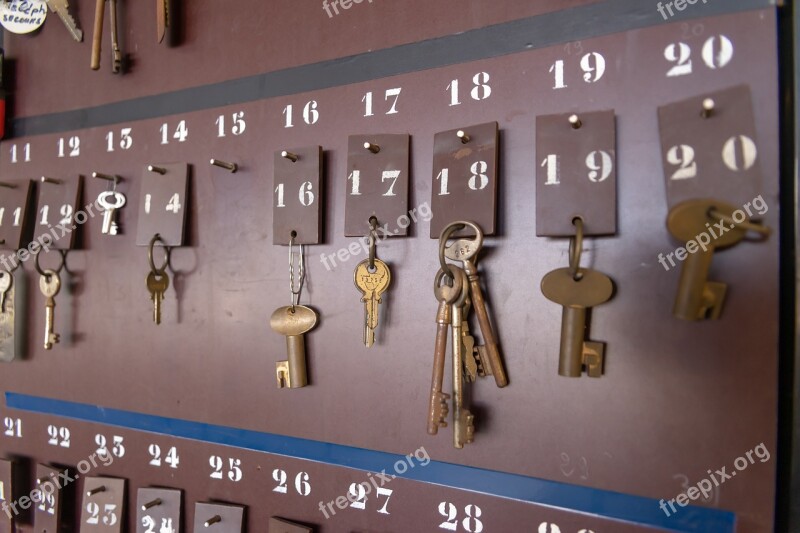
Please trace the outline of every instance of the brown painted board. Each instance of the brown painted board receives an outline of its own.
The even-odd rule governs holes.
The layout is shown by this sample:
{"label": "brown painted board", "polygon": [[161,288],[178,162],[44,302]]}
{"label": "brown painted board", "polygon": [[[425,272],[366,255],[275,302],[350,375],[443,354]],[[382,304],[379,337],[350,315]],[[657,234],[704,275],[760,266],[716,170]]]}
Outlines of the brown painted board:
{"label": "brown painted board", "polygon": [[[147,246],[157,233],[165,246],[182,246],[185,241],[185,226],[190,208],[189,189],[189,166],[185,163],[151,163],[144,168],[139,197],[138,208],[139,212],[136,242],[138,246]],[[162,170],[160,171],[149,170],[151,166]]]}
{"label": "brown painted board", "polygon": [[[715,323],[684,324],[670,316],[680,273],[658,264],[658,255],[675,249],[664,223],[667,216],[657,107],[743,84],[750,85],[759,148],[766,224],[779,229],[776,10],[766,9],[685,22],[677,22],[392,77],[172,116],[70,131],[81,139],[80,156],[58,158],[56,147],[62,132],[0,142],[0,175],[10,182],[43,175],[76,176],[99,169],[130,178],[129,228],[137,224],[142,165],[155,161],[186,161],[194,165],[186,247],[173,251],[173,265],[179,272],[165,298],[163,314],[176,317],[172,325],[152,326],[152,304],[142,282],[146,261],[132,231],[113,239],[102,235],[98,224],[86,224],[68,262],[74,277],[59,296],[55,324],[75,340],[47,353],[39,344],[45,320],[38,297],[29,296],[25,359],[2,367],[1,390],[399,454],[424,446],[434,460],[649,498],[669,499],[763,442],[772,459],[754,464],[698,504],[736,513],[739,533],[773,530],[776,469],[779,230],[763,244],[744,243],[714,256],[713,272],[723,273],[730,290],[723,317]],[[381,351],[366,353],[361,341],[363,324],[342,306],[353,306],[353,258],[326,266],[319,255],[333,256],[353,239],[343,237],[345,206],[341,183],[325,182],[325,243],[308,250],[305,299],[322,312],[318,328],[307,337],[311,386],[290,395],[273,387],[274,355],[285,352],[285,341],[265,323],[275,307],[286,304],[287,262],[285,250],[272,245],[273,152],[287,146],[326,146],[325,165],[344,180],[347,136],[366,131],[403,131],[411,135],[411,205],[430,215],[434,135],[441,130],[497,121],[502,133],[499,156],[503,179],[498,192],[498,236],[488,241],[479,264],[511,383],[501,391],[488,379],[473,385],[471,402],[478,419],[475,443],[456,451],[447,432],[433,438],[424,432],[436,306],[430,286],[437,267],[435,243],[424,237],[389,241],[380,257],[393,265],[393,287],[383,304]],[[642,531],[642,526],[587,522],[582,514],[397,478],[392,503],[407,502],[389,516],[349,508],[326,521],[317,505],[336,499],[364,476],[303,461],[141,432],[126,432],[126,455],[101,474],[128,478],[131,488],[158,486],[185,489],[188,501],[229,501],[248,506],[249,530],[256,531],[275,515],[335,532],[440,530],[439,503],[456,504],[462,524],[466,504],[478,505],[485,514],[486,530],[513,531],[521,524],[555,523],[563,530]],[[540,295],[537,282],[556,265],[566,264],[567,249],[535,237],[535,122],[538,115],[613,108],[617,116],[619,237],[587,240],[586,260],[617,282],[618,294],[592,317],[592,337],[613,343],[602,380],[566,380],[556,376],[560,309]],[[94,437],[101,432],[110,440],[116,429],[4,409],[1,415],[23,421],[23,437],[0,435],[0,451],[37,462],[76,464],[97,450]],[[129,81],[88,71],[83,55],[78,69],[56,70],[66,83],[109,92]],[[402,86],[398,114],[364,117],[364,94]],[[732,61],[720,69],[705,68],[701,51],[710,37],[726,34],[735,46]],[[288,479],[312,469],[312,495],[272,493],[273,469],[286,469]],[[210,478],[210,456],[242,459],[244,478],[238,482]],[[675,41],[691,46],[694,71],[680,76],[667,76],[675,65],[663,53]],[[242,135],[219,137],[218,117],[243,111],[248,126]],[[590,83],[583,80],[582,58],[593,51],[607,58],[604,76]],[[47,424],[70,425],[74,444],[70,449],[48,445]],[[465,97],[477,72],[490,73],[491,96],[480,101]],[[188,139],[162,145],[161,125],[186,120]],[[108,152],[107,134],[131,127],[132,147]],[[242,163],[235,177],[207,165],[209,156]],[[318,102],[319,121],[301,125],[299,111],[311,100]],[[438,12],[438,6],[406,14],[404,29]],[[31,161],[11,163],[10,149],[30,143]],[[551,66],[564,60],[565,88],[556,89]],[[93,199],[107,184],[87,179],[85,198]],[[461,104],[453,107],[448,84],[461,80]],[[162,467],[150,466],[149,445],[161,446]],[[181,453],[177,470],[163,462],[173,446]],[[37,290],[30,261],[16,273],[28,273],[27,289]],[[417,216],[418,235],[429,235],[429,216]],[[295,105],[295,126],[286,129],[284,108]],[[57,18],[45,30],[66,38]],[[47,61],[51,52],[26,41]],[[161,84],[147,88],[153,95],[166,89]],[[365,24],[355,7],[347,13]]]}
{"label": "brown painted board", "polygon": [[[409,210],[409,152],[410,140],[408,134],[376,134],[374,135],[350,135],[348,141],[347,176],[345,210],[345,236],[350,237],[364,236],[370,231],[370,218],[374,216],[381,227],[388,223],[393,229],[388,232],[388,236],[407,236],[409,226],[398,222],[403,216],[407,217]],[[364,147],[367,143],[378,149],[377,154]]]}
{"label": "brown painted board", "polygon": [[33,186],[31,180],[24,180],[9,184],[14,188],[4,187],[0,190],[0,248],[8,250],[15,250],[25,245],[23,241],[27,228],[31,225],[30,214],[30,203]]}
{"label": "brown painted board", "polygon": [[[467,220],[477,223],[486,235],[494,235],[497,215],[499,133],[497,121],[483,124],[462,127],[437,133],[434,138],[433,172],[431,186],[431,207],[433,214],[430,226],[430,238],[438,238],[443,229],[452,222]],[[453,236],[463,236],[465,230],[454,232]],[[457,133],[464,133],[466,137],[459,137]]]}
{"label": "brown painted board", "polygon": [[[616,233],[617,212],[616,145],[615,115],[613,111],[598,111],[539,116],[536,120],[536,150],[538,163],[536,173],[536,236],[566,237],[575,235],[574,218],[580,218],[584,221],[584,235],[612,235]],[[570,122],[571,117],[576,117],[578,121],[574,127]]]}
{"label": "brown painted board", "polygon": [[244,531],[244,521],[245,507],[236,505],[216,503],[208,503],[198,502],[195,505],[194,522],[193,532],[200,533],[207,531],[214,533],[242,533]]}
{"label": "brown painted board", "polygon": [[[762,190],[761,162],[750,88],[745,84],[719,90],[705,92],[684,100],[659,107],[659,123],[661,138],[662,158],[668,203],[671,207],[683,201],[700,198],[713,198],[738,206],[753,200]],[[713,101],[714,109],[704,117],[704,102],[709,99]]]}
{"label": "brown painted board", "polygon": [[[294,233],[294,243],[302,245],[318,244],[324,241],[322,232],[325,200],[323,184],[323,154],[321,145],[295,148],[282,148],[274,153],[273,164],[274,174],[272,201],[273,217],[273,245],[288,245]],[[286,157],[282,156],[284,151],[288,152]]]}

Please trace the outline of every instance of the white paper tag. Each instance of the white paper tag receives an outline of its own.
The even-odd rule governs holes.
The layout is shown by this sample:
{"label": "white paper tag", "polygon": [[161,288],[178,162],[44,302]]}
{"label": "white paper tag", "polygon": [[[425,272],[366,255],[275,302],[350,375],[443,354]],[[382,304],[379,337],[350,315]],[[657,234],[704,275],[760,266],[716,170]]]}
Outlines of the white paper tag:
{"label": "white paper tag", "polygon": [[45,0],[0,0],[0,23],[4,28],[13,33],[20,34],[26,34],[34,31],[41,27],[45,20],[47,15],[47,6]]}

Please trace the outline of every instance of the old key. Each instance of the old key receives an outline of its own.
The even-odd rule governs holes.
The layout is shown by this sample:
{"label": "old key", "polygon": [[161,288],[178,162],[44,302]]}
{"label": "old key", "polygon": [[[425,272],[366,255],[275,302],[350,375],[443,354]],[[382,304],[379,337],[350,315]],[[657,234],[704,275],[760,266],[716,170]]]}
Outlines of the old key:
{"label": "old key", "polygon": [[165,292],[169,287],[169,277],[165,270],[160,271],[151,271],[146,278],[147,288],[150,293],[154,306],[154,312],[153,316],[155,324],[160,326],[161,320],[161,307]]}
{"label": "old key", "polygon": [[609,277],[597,271],[581,268],[576,275],[571,268],[562,268],[549,273],[542,279],[541,290],[545,297],[563,307],[562,315],[559,375],[570,377],[580,377],[585,364],[589,377],[601,377],[603,368],[604,343],[586,341],[586,311],[609,300],[613,293],[613,283]]}
{"label": "old key", "polygon": [[466,444],[473,442],[474,428],[474,416],[464,405],[464,360],[472,355],[465,353],[463,342],[463,325],[465,321],[465,308],[467,299],[469,295],[469,282],[465,273],[459,268],[451,265],[450,269],[455,275],[453,286],[460,286],[458,297],[451,306],[451,335],[453,374],[453,411],[454,433],[453,437],[454,447],[460,449]]}
{"label": "old key", "polygon": [[362,294],[361,300],[364,304],[364,317],[365,322],[364,331],[364,343],[366,347],[372,347],[375,339],[375,330],[378,326],[379,314],[379,305],[382,301],[382,296],[391,284],[391,273],[386,263],[374,257],[374,270],[370,271],[369,260],[364,260],[357,265],[354,274],[354,283]]}
{"label": "old key", "polygon": [[[508,380],[492,324],[487,311],[486,304],[480,281],[480,277],[476,264],[477,257],[482,248],[484,235],[481,229],[477,224],[467,221],[451,223],[442,232],[441,246],[444,246],[444,256],[449,259],[463,263],[465,272],[468,277],[469,295],[477,317],[480,329],[484,342],[484,346],[476,347],[475,356],[479,357],[484,374],[493,375],[498,387],[504,387],[508,385]],[[474,239],[457,239],[448,246],[444,245],[448,237],[454,230],[469,226],[476,235]]]}
{"label": "old key", "polygon": [[48,350],[52,349],[53,345],[60,341],[60,336],[54,332],[54,319],[55,297],[60,292],[61,282],[58,272],[48,269],[40,277],[40,290],[46,298],[46,323],[44,343],[44,348]]}
{"label": "old key", "polygon": [[9,272],[4,270],[0,270],[0,313],[5,313],[5,305],[7,294],[11,288],[13,284],[13,275]]}
{"label": "old key", "polygon": [[461,293],[461,283],[451,281],[452,284],[442,284],[445,274],[441,268],[436,275],[434,282],[434,293],[439,305],[436,317],[437,329],[435,341],[434,357],[427,428],[427,432],[432,435],[437,435],[439,427],[447,427],[446,419],[449,412],[448,402],[451,395],[442,392],[445,367],[448,334],[451,322],[452,305],[459,297]]}
{"label": "old key", "polygon": [[[718,319],[721,313],[728,285],[720,282],[707,281],[709,272],[715,250],[732,246],[740,242],[746,235],[749,229],[766,235],[770,232],[769,228],[746,221],[738,223],[731,218],[736,208],[724,203],[712,200],[692,200],[677,205],[670,211],[667,222],[668,228],[673,237],[684,243],[694,242],[696,251],[688,254],[682,267],[678,290],[672,314],[679,319],[687,320]],[[709,233],[716,237],[700,249],[700,236],[705,235],[710,241]]]}
{"label": "old key", "polygon": [[304,334],[316,326],[318,319],[317,313],[309,307],[297,305],[278,308],[270,317],[270,326],[276,332],[285,336],[288,356],[286,360],[277,362],[276,367],[278,388],[299,388],[307,385],[307,377],[305,343]]}

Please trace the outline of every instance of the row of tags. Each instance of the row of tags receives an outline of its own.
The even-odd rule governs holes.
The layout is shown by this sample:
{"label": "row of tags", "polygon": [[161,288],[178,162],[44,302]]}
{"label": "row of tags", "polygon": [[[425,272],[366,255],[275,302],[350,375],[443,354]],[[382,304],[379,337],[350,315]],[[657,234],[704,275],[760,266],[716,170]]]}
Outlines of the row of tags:
{"label": "row of tags", "polygon": [[[14,461],[1,460],[0,465],[0,500],[4,512],[0,514],[0,528],[6,527],[8,531],[14,531],[14,525],[33,508],[33,524],[37,531],[62,531],[65,521],[66,508],[63,491],[75,489],[71,485],[81,476],[72,469],[66,470],[43,464],[37,464],[34,489],[26,492],[18,481],[23,478],[13,475],[18,469]],[[126,479],[88,476],[83,478],[80,523],[74,531],[105,533],[121,533],[128,530],[126,506]],[[182,529],[183,494],[181,490],[161,488],[138,488],[136,498],[136,533],[179,533]],[[217,502],[195,502],[194,520],[191,532],[243,533],[246,529],[246,506]],[[313,528],[275,516],[270,518],[267,531],[271,533],[311,533]]]}

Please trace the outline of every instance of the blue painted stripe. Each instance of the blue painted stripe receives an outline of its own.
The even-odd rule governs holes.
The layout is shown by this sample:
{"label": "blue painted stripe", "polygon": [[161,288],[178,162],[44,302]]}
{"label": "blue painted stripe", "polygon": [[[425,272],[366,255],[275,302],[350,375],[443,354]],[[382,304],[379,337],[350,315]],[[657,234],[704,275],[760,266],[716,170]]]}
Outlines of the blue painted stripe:
{"label": "blue painted stripe", "polygon": [[[687,506],[669,518],[659,507],[658,500],[547,480],[447,463],[432,461],[424,468],[413,468],[398,477],[499,497],[506,498],[672,531],[714,533],[734,533],[735,515],[729,511]],[[305,439],[188,421],[8,392],[5,400],[8,408],[194,440],[268,453],[371,472],[391,471],[394,463],[405,459],[400,455]]]}

